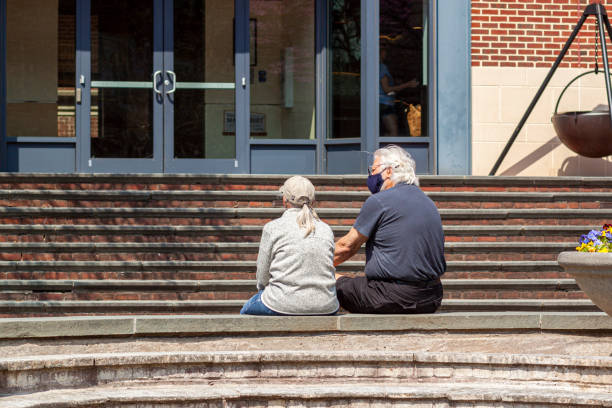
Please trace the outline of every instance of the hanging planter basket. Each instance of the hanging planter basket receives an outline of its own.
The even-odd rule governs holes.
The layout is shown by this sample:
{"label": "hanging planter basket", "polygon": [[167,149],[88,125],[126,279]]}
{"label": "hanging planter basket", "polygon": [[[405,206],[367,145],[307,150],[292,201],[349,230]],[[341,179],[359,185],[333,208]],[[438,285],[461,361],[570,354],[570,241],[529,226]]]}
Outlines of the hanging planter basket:
{"label": "hanging planter basket", "polygon": [[562,143],[579,155],[592,158],[598,158],[612,155],[612,129],[609,111],[577,111],[573,112],[557,113],[558,107],[561,99],[565,92],[572,83],[581,77],[593,73],[597,71],[589,71],[579,75],[570,81],[565,87],[561,93],[557,101],[554,114],[551,119],[555,130]]}

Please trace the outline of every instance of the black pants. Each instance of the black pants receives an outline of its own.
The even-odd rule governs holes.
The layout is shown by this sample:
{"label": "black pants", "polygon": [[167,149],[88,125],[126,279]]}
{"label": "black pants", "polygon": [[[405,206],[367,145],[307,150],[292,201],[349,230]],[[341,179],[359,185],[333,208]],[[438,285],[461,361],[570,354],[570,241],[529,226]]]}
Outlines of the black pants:
{"label": "black pants", "polygon": [[395,314],[410,314],[433,313],[440,307],[443,295],[443,288],[439,280],[431,282],[420,282],[412,284],[406,283],[398,283],[374,280],[369,280],[365,277],[350,278],[341,276],[336,283],[337,294],[341,307],[352,313]]}

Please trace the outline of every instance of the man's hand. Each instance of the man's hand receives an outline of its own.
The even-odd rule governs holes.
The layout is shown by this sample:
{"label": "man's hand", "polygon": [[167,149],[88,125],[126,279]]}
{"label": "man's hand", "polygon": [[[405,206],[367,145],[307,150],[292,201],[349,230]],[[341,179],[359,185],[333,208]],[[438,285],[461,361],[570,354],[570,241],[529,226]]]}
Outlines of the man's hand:
{"label": "man's hand", "polygon": [[349,232],[343,237],[338,240],[335,245],[334,262],[334,266],[337,266],[344,262],[350,258],[358,251],[362,244],[366,242],[368,238],[360,233],[354,228],[351,228]]}

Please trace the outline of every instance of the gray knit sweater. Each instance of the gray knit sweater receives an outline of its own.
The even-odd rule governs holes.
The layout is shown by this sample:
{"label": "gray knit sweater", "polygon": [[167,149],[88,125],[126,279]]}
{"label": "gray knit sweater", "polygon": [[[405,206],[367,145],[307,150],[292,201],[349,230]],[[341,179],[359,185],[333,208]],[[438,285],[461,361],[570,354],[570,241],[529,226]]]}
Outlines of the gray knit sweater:
{"label": "gray knit sweater", "polygon": [[263,229],[257,261],[257,289],[263,289],[262,300],[267,307],[279,313],[298,315],[313,314],[330,314],[338,310],[339,304],[336,296],[333,260],[334,248],[334,239],[332,229],[322,221],[316,221],[316,229],[308,237],[304,237],[305,231],[300,229],[296,220],[300,209],[287,209],[281,217],[266,224]]}

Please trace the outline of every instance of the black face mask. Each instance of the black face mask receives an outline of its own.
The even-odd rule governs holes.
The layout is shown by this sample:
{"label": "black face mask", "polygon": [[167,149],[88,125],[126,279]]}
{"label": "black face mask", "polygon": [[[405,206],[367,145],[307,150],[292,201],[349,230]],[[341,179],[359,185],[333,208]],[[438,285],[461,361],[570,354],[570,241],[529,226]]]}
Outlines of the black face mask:
{"label": "black face mask", "polygon": [[367,181],[367,185],[372,194],[375,194],[379,192],[381,188],[384,183],[384,180],[381,173],[377,173],[379,174],[373,174],[369,175]]}

